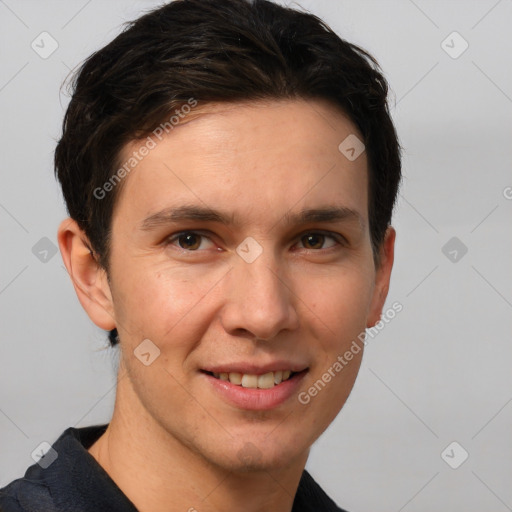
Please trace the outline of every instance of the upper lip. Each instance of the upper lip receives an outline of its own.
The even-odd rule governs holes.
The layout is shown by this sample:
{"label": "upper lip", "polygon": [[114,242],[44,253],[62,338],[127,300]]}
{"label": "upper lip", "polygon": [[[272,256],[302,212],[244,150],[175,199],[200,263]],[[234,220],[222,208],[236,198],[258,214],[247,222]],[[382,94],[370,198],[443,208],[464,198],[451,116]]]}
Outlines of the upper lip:
{"label": "upper lip", "polygon": [[289,370],[295,373],[300,372],[308,368],[308,366],[304,364],[282,361],[275,361],[264,364],[259,364],[252,362],[236,362],[205,366],[202,370],[214,373],[238,373],[245,374],[260,375],[271,372]]}

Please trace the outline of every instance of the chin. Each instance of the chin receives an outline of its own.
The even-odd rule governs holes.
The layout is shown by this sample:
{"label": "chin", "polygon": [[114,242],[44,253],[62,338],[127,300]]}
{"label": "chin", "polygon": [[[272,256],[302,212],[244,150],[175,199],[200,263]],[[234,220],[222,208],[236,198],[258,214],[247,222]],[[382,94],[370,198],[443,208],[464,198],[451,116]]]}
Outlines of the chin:
{"label": "chin", "polygon": [[230,446],[228,453],[224,452],[223,456],[218,459],[218,464],[224,467],[224,469],[238,473],[246,473],[281,470],[287,468],[296,461],[301,463],[305,461],[309,447],[301,451],[298,448],[300,444],[291,442],[291,436],[289,436],[286,443],[280,442],[277,438],[274,444],[267,439],[263,439],[250,441],[244,439],[237,443],[233,441]]}

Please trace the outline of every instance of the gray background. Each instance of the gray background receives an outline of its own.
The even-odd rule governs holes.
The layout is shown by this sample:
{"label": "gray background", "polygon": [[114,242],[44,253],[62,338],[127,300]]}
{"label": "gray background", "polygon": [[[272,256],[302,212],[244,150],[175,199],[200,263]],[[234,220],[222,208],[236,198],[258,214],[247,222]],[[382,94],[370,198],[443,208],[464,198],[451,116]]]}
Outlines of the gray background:
{"label": "gray background", "polygon": [[[356,386],[341,414],[314,446],[307,467],[338,504],[352,512],[452,510],[457,511],[512,511],[512,370],[512,293],[511,170],[512,101],[511,38],[512,0],[450,1],[392,0],[386,1],[304,0],[299,4],[326,20],[341,36],[364,47],[377,57],[394,91],[392,112],[403,144],[405,177],[394,221],[397,232],[396,261],[387,306],[398,300],[404,309],[368,344]],[[0,228],[1,232],[0,299],[1,316],[0,373],[0,487],[21,475],[34,461],[30,454],[43,440],[52,444],[64,429],[109,422],[115,394],[116,351],[105,350],[105,336],[83,313],[58,254],[40,252],[56,243],[56,226],[66,214],[59,189],[53,177],[52,156],[68,97],[58,91],[68,71],[119,33],[121,24],[157,4],[152,1],[40,1],[0,0],[1,65],[0,69],[1,143]],[[46,30],[60,45],[53,54],[44,60],[30,46]],[[457,470],[448,466],[460,462],[461,447],[440,455],[455,440],[470,456]],[[456,30],[470,46],[457,57],[464,41],[453,36],[442,42]],[[454,236],[456,245],[441,249]]]}

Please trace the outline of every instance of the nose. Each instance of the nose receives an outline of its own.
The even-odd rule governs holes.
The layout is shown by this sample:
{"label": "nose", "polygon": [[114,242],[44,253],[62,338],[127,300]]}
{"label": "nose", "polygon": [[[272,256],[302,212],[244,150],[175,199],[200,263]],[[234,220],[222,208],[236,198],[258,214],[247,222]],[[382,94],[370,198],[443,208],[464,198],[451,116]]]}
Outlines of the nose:
{"label": "nose", "polygon": [[269,255],[270,251],[265,251],[253,262],[249,263],[240,258],[235,261],[233,267],[226,277],[226,301],[220,315],[222,324],[225,330],[233,336],[243,336],[265,340],[273,340],[281,330],[296,330],[299,323],[296,307],[298,299],[293,293],[293,288],[286,278],[283,272],[275,262],[274,257]]}

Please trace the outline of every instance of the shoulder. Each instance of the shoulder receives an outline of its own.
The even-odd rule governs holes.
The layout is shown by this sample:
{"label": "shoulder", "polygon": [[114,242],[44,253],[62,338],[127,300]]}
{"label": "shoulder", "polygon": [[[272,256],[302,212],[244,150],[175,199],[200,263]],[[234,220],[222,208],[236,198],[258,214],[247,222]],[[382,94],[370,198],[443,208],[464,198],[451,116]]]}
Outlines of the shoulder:
{"label": "shoulder", "polygon": [[338,507],[334,501],[328,496],[308,472],[304,469],[294,501],[292,512],[346,512],[346,511]]}
{"label": "shoulder", "polygon": [[[100,425],[77,429],[72,427],[65,430],[51,447],[52,451],[45,454],[38,462],[27,469],[23,477],[13,480],[0,490],[0,512],[53,512],[68,510],[66,503],[73,502],[75,489],[73,477],[81,479],[85,473],[89,473],[87,464],[86,449],[105,430],[107,425]],[[43,457],[48,457],[43,464]],[[78,512],[78,506],[74,512]]]}
{"label": "shoulder", "polygon": [[26,472],[24,477],[15,480],[11,482],[5,487],[0,490],[0,508],[1,512],[30,512],[34,511],[45,512],[52,512],[56,510],[50,491],[46,484],[35,475],[31,476],[32,466]]}

